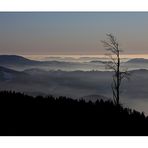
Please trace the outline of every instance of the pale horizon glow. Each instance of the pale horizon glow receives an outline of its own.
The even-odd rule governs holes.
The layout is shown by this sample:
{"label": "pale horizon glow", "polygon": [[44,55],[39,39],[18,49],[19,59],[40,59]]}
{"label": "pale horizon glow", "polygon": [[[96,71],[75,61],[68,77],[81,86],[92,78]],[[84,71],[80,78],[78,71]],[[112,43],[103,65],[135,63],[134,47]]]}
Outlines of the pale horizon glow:
{"label": "pale horizon glow", "polygon": [[[32,60],[41,60],[41,61],[48,57],[58,57],[65,58],[68,57],[66,58],[70,57],[76,59],[78,59],[82,57],[87,57],[102,58],[107,58],[107,56],[103,55],[19,55],[24,57],[27,58],[28,58]],[[141,58],[148,59],[148,54],[135,54],[131,55],[133,54],[130,54],[126,55],[120,55],[120,57],[124,59],[125,58],[126,59]]]}

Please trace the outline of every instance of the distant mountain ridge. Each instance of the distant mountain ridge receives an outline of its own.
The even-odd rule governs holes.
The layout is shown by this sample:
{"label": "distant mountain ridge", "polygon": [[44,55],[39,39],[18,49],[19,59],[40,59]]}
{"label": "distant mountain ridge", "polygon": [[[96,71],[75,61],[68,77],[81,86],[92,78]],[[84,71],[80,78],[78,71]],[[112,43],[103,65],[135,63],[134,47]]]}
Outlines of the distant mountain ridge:
{"label": "distant mountain ridge", "polygon": [[0,55],[0,66],[2,66],[13,69],[17,70],[22,71],[26,69],[34,69],[38,68],[43,69],[48,71],[49,70],[62,70],[66,71],[83,70],[85,71],[97,69],[98,67],[98,65],[97,64],[81,62],[63,61],[54,60],[44,61],[40,61],[32,60],[25,58],[21,56],[15,55]]}
{"label": "distant mountain ridge", "polygon": [[[35,72],[35,69],[40,69],[48,71],[51,70],[56,70],[71,71],[75,71],[79,70],[84,71],[106,71],[105,66],[106,63],[109,63],[109,61],[94,60],[89,62],[83,62],[61,61],[56,60],[50,61],[40,61],[28,59],[24,57],[16,55],[0,55],[0,66],[6,67],[12,69],[18,70],[19,71],[23,71],[27,69],[34,69]],[[148,69],[147,65],[146,64],[148,64],[148,59],[136,58],[137,59],[132,59],[126,62],[122,62],[130,69]],[[144,62],[145,64],[143,67]]]}
{"label": "distant mountain ridge", "polygon": [[148,63],[148,59],[140,58],[133,58],[135,59],[131,59],[126,62],[128,63]]}
{"label": "distant mountain ridge", "polygon": [[56,61],[43,61],[31,60],[26,58],[22,56],[14,55],[0,55],[0,64],[27,64],[25,65],[30,64],[38,64],[53,63],[62,63],[64,62]]}
{"label": "distant mountain ridge", "polygon": [[50,61],[43,61],[31,60],[22,56],[16,55],[0,55],[0,64],[16,65],[41,65],[52,64],[56,64],[69,63],[73,63],[71,62],[57,61],[56,60]]}
{"label": "distant mountain ridge", "polygon": [[21,56],[15,55],[0,55],[0,64],[21,64],[34,63],[38,61],[30,60]]}
{"label": "distant mountain ridge", "polygon": [[[6,64],[4,63],[10,63],[10,61],[13,65],[14,63],[21,64],[28,64],[26,63],[31,64],[29,63],[33,64],[48,63],[54,62],[55,63],[66,63],[68,62],[60,61],[55,61],[57,60],[50,61],[52,60],[48,61],[49,60],[45,61],[41,61],[33,60],[26,58],[22,56],[16,55],[0,55],[0,64],[2,63]],[[148,64],[148,59],[142,58],[134,58],[129,60],[128,59],[127,63],[142,62],[140,63],[147,62]],[[110,61],[93,60],[89,62],[92,63],[106,63]]]}

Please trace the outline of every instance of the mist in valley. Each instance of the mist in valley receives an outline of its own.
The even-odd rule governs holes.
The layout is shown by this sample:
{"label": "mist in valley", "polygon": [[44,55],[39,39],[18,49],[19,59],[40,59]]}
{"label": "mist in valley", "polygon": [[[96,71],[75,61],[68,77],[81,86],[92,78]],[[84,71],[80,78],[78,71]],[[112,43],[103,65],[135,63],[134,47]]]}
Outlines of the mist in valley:
{"label": "mist in valley", "polygon": [[[1,90],[11,90],[35,96],[40,95],[47,96],[45,95],[62,96],[66,96],[75,99],[85,98],[88,102],[89,99],[93,101],[100,98],[105,98],[112,99],[112,92],[111,88],[112,78],[113,72],[105,68],[105,64],[106,60],[102,59],[83,58],[83,61],[74,62],[74,61],[64,62],[66,61],[58,61],[58,58],[53,60],[46,61],[42,61],[30,60],[25,58],[22,63],[22,56],[17,59],[17,62],[7,62],[9,61],[5,56],[5,61],[0,59],[0,80]],[[148,72],[147,68],[148,66],[147,59],[145,62],[143,59],[137,60],[130,60],[122,62],[122,66],[128,67],[130,71],[131,75],[130,79],[123,82],[121,90],[122,90],[121,95],[121,101],[123,105],[135,108],[140,111],[144,111],[148,115],[148,111],[146,107],[146,103],[148,106],[148,100],[147,102],[148,94],[147,90],[148,86]],[[18,56],[12,58],[17,58]]]}

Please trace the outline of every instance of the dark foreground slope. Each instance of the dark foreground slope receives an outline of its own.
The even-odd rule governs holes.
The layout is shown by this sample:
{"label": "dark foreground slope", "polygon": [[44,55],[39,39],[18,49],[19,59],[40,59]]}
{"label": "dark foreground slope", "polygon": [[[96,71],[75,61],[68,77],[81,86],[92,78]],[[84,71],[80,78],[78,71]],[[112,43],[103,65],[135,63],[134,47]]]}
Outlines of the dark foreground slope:
{"label": "dark foreground slope", "polygon": [[93,135],[148,135],[148,119],[141,113],[126,108],[120,107],[115,106],[112,102],[108,101],[105,102],[101,100],[94,103],[90,102],[86,103],[85,101],[81,100],[79,101],[70,99],[65,97],[53,98],[52,96],[46,97],[36,97],[36,98],[18,93],[8,92],[4,91],[0,93],[0,135],[25,135],[29,136],[55,135],[59,136],[60,135],[74,135],[72,136],[78,135],[82,136]]}

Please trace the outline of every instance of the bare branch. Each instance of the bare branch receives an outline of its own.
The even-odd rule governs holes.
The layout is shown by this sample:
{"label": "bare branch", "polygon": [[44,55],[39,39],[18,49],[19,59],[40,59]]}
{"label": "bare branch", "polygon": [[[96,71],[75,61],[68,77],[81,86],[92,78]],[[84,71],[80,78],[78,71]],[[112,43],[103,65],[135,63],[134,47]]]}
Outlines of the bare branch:
{"label": "bare branch", "polygon": [[111,86],[113,94],[113,100],[116,105],[119,105],[120,94],[121,90],[120,92],[120,86],[122,82],[123,79],[129,79],[130,74],[129,73],[127,70],[123,71],[121,71],[120,56],[120,52],[123,51],[119,49],[119,44],[116,38],[111,34],[106,34],[107,36],[107,40],[102,41],[103,44],[106,50],[111,52],[113,54],[106,54],[110,60],[111,61],[106,62],[106,68],[113,70],[114,72],[112,85]]}
{"label": "bare branch", "polygon": [[117,58],[115,58],[110,54],[108,54],[108,56],[111,60],[110,63],[113,63],[116,67],[117,65]]}
{"label": "bare branch", "polygon": [[105,34],[108,36],[108,40],[109,40],[111,44],[115,46],[115,49],[118,49],[118,45],[119,45],[117,40],[111,33],[109,34]]}
{"label": "bare branch", "polygon": [[123,79],[129,79],[130,77],[130,72],[126,71],[122,72],[120,72],[120,77],[121,81]]}
{"label": "bare branch", "polygon": [[116,72],[117,72],[116,66],[112,64],[110,63],[112,62],[107,62],[106,65],[106,69],[110,69]]}
{"label": "bare branch", "polygon": [[115,45],[112,44],[106,41],[100,41],[105,45],[103,46],[107,49],[105,50],[108,50],[114,53],[115,54],[117,54],[117,49],[116,51]]}

